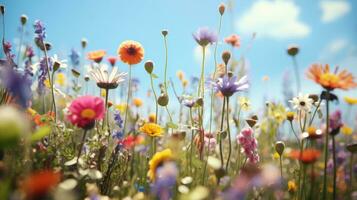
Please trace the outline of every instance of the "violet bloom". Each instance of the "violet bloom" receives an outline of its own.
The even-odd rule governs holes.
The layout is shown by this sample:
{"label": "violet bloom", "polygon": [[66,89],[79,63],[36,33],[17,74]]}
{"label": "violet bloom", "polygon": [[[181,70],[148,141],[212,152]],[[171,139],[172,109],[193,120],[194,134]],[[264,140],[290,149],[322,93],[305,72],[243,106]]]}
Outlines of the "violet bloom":
{"label": "violet bloom", "polygon": [[44,25],[40,20],[36,20],[34,24],[35,34],[36,34],[35,39],[40,41],[43,42],[43,41],[46,37],[46,33]]}
{"label": "violet bloom", "polygon": [[204,136],[204,141],[205,147],[211,150],[214,150],[217,142],[216,141],[215,135],[212,133],[205,133]]}
{"label": "violet bloom", "polygon": [[203,47],[208,46],[206,45],[211,44],[217,42],[217,35],[215,31],[210,30],[206,27],[202,27],[204,28],[200,28],[195,32],[197,33],[193,33],[193,37],[197,43]]}
{"label": "violet bloom", "polygon": [[331,130],[332,131],[339,129],[343,125],[342,120],[342,112],[339,110],[337,110],[331,114],[329,119],[330,125],[329,123],[329,127]]}
{"label": "violet bloom", "polygon": [[163,166],[158,168],[157,171],[156,178],[155,182],[151,185],[152,190],[151,190],[153,194],[161,200],[167,200],[172,199],[173,191],[174,188],[176,183],[176,179],[178,174],[178,170],[176,164],[173,162],[168,162],[164,164],[163,165]]}
{"label": "violet bloom", "polygon": [[75,49],[71,49],[71,51],[70,56],[69,54],[70,60],[71,62],[74,67],[78,66],[80,63],[80,59],[78,58],[80,58],[79,54]]}
{"label": "violet bloom", "polygon": [[120,112],[115,112],[114,115],[114,120],[116,125],[120,128],[122,128],[123,124],[123,119],[121,117]]}
{"label": "violet bloom", "polygon": [[241,145],[242,151],[246,156],[249,162],[254,163],[260,162],[259,161],[259,156],[257,151],[258,143],[256,139],[254,137],[254,133],[253,129],[249,128],[246,128],[242,130],[238,136],[237,134],[237,143],[239,143]]}
{"label": "violet bloom", "polygon": [[230,77],[226,75],[222,78],[217,78],[219,79],[215,82],[212,82],[213,87],[217,93],[219,90],[225,97],[229,97],[233,95],[234,93],[248,89],[249,87],[247,76],[243,76],[242,78],[237,81],[237,77],[236,76]]}
{"label": "violet bloom", "polygon": [[[44,83],[45,79],[46,80],[48,73],[48,69],[46,63],[45,57],[44,57],[40,60],[39,67],[40,65],[39,70],[38,82],[38,86],[37,90],[39,94],[43,94],[45,86]],[[49,56],[48,59],[48,63],[51,69],[52,64],[52,60]]]}

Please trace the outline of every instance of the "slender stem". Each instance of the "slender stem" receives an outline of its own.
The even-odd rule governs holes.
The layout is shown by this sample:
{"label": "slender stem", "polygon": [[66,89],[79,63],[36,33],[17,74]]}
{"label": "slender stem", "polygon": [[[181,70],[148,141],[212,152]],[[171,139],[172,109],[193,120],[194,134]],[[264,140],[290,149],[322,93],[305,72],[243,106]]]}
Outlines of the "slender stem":
{"label": "slender stem", "polygon": [[350,192],[354,191],[353,190],[353,153],[351,153],[350,160],[350,170],[349,168],[350,172]]}
{"label": "slender stem", "polygon": [[301,159],[304,147],[304,139],[302,139],[300,147],[299,163],[299,179],[298,177],[299,198],[297,199],[301,199],[302,190],[301,179],[303,167],[304,167],[302,162]]}
{"label": "slender stem", "polygon": [[227,161],[226,166],[226,172],[228,172],[228,168],[230,160],[232,148],[231,139],[230,131],[229,118],[229,97],[226,97],[227,104],[226,113],[227,130],[229,145],[229,149]]}
{"label": "slender stem", "polygon": [[225,106],[225,98],[224,96],[222,109],[221,122],[220,132],[219,141],[219,145],[220,153],[221,163],[222,167],[224,163],[223,158],[223,150],[222,141],[223,137],[222,139],[222,134],[224,122]]}
{"label": "slender stem", "polygon": [[321,105],[322,99],[320,99],[317,106],[316,107],[316,108],[309,122],[309,126],[313,125],[312,124],[318,109],[319,109],[320,105]]}
{"label": "slender stem", "polygon": [[3,46],[5,42],[5,16],[3,13],[2,18],[2,28],[3,32],[2,41]]}
{"label": "slender stem", "polygon": [[131,65],[129,65],[128,86],[127,98],[126,102],[125,111],[125,117],[123,129],[124,133],[125,133],[126,130],[127,118],[129,106],[129,102],[131,90],[131,74],[132,69]]}
{"label": "slender stem", "polygon": [[[198,92],[197,96],[200,97],[204,96],[204,73],[205,57],[205,48],[206,47],[202,46],[202,57],[201,72],[199,83]],[[201,92],[202,90],[202,94]]]}
{"label": "slender stem", "polygon": [[155,108],[155,123],[157,123],[158,115],[158,108],[157,95],[155,91],[155,88],[154,87],[152,75],[150,73],[150,82],[151,86],[155,99],[155,105],[156,103]]}
{"label": "slender stem", "polygon": [[335,137],[333,134],[332,139],[332,146],[333,162],[333,199],[336,199],[336,191],[337,193],[336,184],[337,173],[336,152]]}
{"label": "slender stem", "polygon": [[164,81],[165,93],[168,94],[167,89],[167,74],[168,58],[168,53],[167,40],[166,36],[164,36],[164,40],[165,52],[165,61],[164,76]]}
{"label": "slender stem", "polygon": [[282,161],[282,157],[280,154],[279,158],[280,162],[280,170],[281,176],[281,180],[283,180],[283,174]]}
{"label": "slender stem", "polygon": [[327,167],[328,155],[328,151],[329,133],[329,90],[326,90],[326,95],[327,93],[326,100],[326,126],[325,139],[324,154],[325,152],[324,168],[323,185],[323,190],[322,199],[326,199],[327,191]]}
{"label": "slender stem", "polygon": [[21,61],[20,57],[22,44],[23,38],[24,27],[22,24],[21,28],[20,39],[18,52],[17,61],[17,67],[20,67],[20,61]]}
{"label": "slender stem", "polygon": [[106,122],[108,130],[109,130],[109,114],[108,103],[109,89],[105,89],[106,94],[105,95],[105,102],[106,116],[104,120],[103,119],[102,128],[104,131],[105,122]]}
{"label": "slender stem", "polygon": [[300,91],[300,86],[301,88],[300,80],[299,71],[297,61],[295,56],[292,56],[294,68],[295,73],[297,90],[297,95]]}
{"label": "slender stem", "polygon": [[194,124],[192,113],[192,108],[190,108],[189,113],[190,113],[191,129],[191,137],[190,152],[191,156],[190,157],[190,171],[192,174],[192,162],[193,152],[193,148],[194,132],[193,130]]}
{"label": "slender stem", "polygon": [[79,163],[78,162],[83,148],[87,132],[87,129],[85,129],[83,134],[80,146],[78,151],[77,160],[77,167]]}
{"label": "slender stem", "polygon": [[295,131],[293,126],[292,121],[290,121],[290,125],[294,135],[295,135],[298,145],[300,146],[300,141]]}

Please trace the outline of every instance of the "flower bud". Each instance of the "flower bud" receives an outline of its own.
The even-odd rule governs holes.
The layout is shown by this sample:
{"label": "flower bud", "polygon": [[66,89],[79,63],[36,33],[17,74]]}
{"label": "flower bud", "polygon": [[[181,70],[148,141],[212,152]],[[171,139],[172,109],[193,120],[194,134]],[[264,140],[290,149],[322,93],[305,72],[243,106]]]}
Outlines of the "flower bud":
{"label": "flower bud", "polygon": [[224,51],[222,54],[222,60],[224,61],[225,65],[227,65],[231,57],[231,53],[228,51]]}
{"label": "flower bud", "polygon": [[294,120],[294,117],[295,113],[293,112],[287,112],[286,115],[287,120],[291,121],[290,122]]}
{"label": "flower bud", "polygon": [[86,48],[88,42],[87,41],[85,38],[82,38],[81,43],[81,45],[83,49]]}
{"label": "flower bud", "polygon": [[346,146],[346,148],[349,152],[353,153],[357,152],[357,143],[353,143],[355,144],[350,144]]}
{"label": "flower bud", "polygon": [[284,152],[285,144],[281,141],[277,141],[275,144],[275,148],[276,152],[280,155],[278,156],[282,156],[283,152]]}
{"label": "flower bud", "polygon": [[197,105],[201,107],[203,106],[204,102],[203,97],[202,99],[201,97],[197,99],[195,103]]}
{"label": "flower bud", "polygon": [[232,78],[234,75],[235,74],[231,71],[227,71],[229,72],[227,74],[229,78]]}
{"label": "flower bud", "polygon": [[146,62],[144,66],[147,73],[150,74],[152,73],[154,66],[153,61],[150,60],[146,61]]}
{"label": "flower bud", "polygon": [[220,15],[223,15],[225,11],[225,7],[226,7],[224,3],[221,3],[218,8]]}
{"label": "flower bud", "polygon": [[22,25],[25,25],[28,19],[29,18],[25,15],[21,15],[20,20]]}
{"label": "flower bud", "polygon": [[5,6],[4,5],[0,5],[0,10],[2,15],[4,15],[5,11]]}
{"label": "flower bud", "polygon": [[60,67],[61,63],[57,61],[55,61],[53,65],[53,71],[56,72]]}
{"label": "flower bud", "polygon": [[74,77],[75,76],[77,79],[80,75],[80,72],[76,71],[78,70],[72,69],[71,71]]}
{"label": "flower bud", "polygon": [[310,94],[309,97],[311,99],[315,102],[313,103],[318,102],[319,98],[319,96],[315,94]]}
{"label": "flower bud", "polygon": [[299,50],[299,47],[296,45],[290,45],[287,50],[287,52],[290,56],[294,56],[298,54]]}
{"label": "flower bud", "polygon": [[167,95],[163,93],[163,94],[160,95],[158,99],[158,103],[160,106],[164,106],[163,107],[168,105],[169,99],[168,95]]}
{"label": "flower bud", "polygon": [[90,79],[91,78],[87,75],[85,75],[84,79],[87,83]]}
{"label": "flower bud", "polygon": [[162,34],[165,38],[167,36],[168,32],[168,31],[169,30],[165,29],[161,31]]}

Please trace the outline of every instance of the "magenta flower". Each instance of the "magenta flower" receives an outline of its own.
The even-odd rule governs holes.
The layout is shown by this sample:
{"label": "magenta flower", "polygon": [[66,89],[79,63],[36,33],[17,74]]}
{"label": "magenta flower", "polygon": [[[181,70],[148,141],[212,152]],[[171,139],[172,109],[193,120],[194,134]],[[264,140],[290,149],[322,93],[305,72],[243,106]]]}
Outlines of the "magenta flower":
{"label": "magenta flower", "polygon": [[104,107],[104,103],[102,99],[98,97],[90,96],[81,96],[83,97],[79,97],[73,101],[72,102],[68,109],[69,112],[67,116],[68,120],[73,124],[81,128],[85,129],[89,129],[93,128],[96,120],[100,120],[103,119],[105,111]]}
{"label": "magenta flower", "polygon": [[259,161],[259,156],[257,152],[258,143],[256,139],[254,137],[254,133],[253,129],[249,128],[246,128],[242,130],[238,136],[237,134],[237,143],[241,145],[242,151],[246,156],[249,162],[254,163],[260,162]]}

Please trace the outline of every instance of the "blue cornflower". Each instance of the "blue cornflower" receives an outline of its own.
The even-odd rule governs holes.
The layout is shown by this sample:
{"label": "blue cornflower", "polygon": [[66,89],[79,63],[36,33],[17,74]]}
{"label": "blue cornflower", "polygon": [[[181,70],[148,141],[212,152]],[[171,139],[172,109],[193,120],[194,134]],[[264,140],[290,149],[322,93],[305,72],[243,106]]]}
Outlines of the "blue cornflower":
{"label": "blue cornflower", "polygon": [[226,75],[222,78],[217,78],[219,79],[215,82],[212,82],[213,87],[217,93],[219,91],[224,95],[222,96],[228,97],[232,96],[235,93],[239,91],[243,91],[249,88],[249,86],[247,76],[243,76],[240,80],[237,81],[237,77],[236,76],[230,77]]}
{"label": "blue cornflower", "polygon": [[71,49],[71,52],[69,56],[72,64],[74,66],[78,66],[80,63],[80,58],[79,60],[80,56],[79,54],[75,49]]}
{"label": "blue cornflower", "polygon": [[216,32],[211,30],[206,27],[202,27],[204,28],[200,28],[195,32],[197,33],[193,33],[193,36],[197,43],[202,46],[204,47],[210,44],[217,42],[217,36]]}
{"label": "blue cornflower", "polygon": [[121,140],[124,136],[124,133],[122,131],[116,130],[112,133],[112,138],[115,139]]}
{"label": "blue cornflower", "polygon": [[121,117],[120,112],[115,112],[114,115],[114,120],[116,125],[120,128],[124,127],[123,126],[123,119]]}
{"label": "blue cornflower", "polygon": [[36,34],[35,38],[41,41],[42,43],[43,41],[46,37],[46,33],[44,25],[40,20],[36,20],[34,24],[35,34]]}

